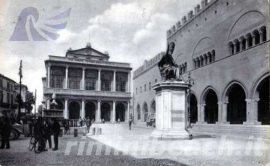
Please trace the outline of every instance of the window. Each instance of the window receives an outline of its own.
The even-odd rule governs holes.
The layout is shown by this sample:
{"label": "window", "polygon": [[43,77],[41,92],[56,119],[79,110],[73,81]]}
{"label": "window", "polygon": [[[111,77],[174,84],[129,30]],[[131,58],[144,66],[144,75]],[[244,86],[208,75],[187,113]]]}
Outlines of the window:
{"label": "window", "polygon": [[72,89],[80,89],[80,84],[82,77],[82,70],[80,69],[71,69],[69,72],[69,88]]}
{"label": "window", "polygon": [[88,90],[96,90],[96,84],[98,76],[98,71],[92,70],[86,70],[85,79],[85,89]]}
{"label": "window", "polygon": [[260,42],[260,35],[258,31],[259,30],[255,30],[253,33],[253,34],[255,38],[255,45],[259,44]]}
{"label": "window", "polygon": [[10,91],[10,84],[11,83],[7,82],[7,91]]}
{"label": "window", "polygon": [[63,85],[65,77],[65,70],[64,68],[54,67],[51,70],[51,81],[50,83],[52,88],[63,88]]}
{"label": "window", "polygon": [[10,93],[7,93],[7,103],[10,103]]}
{"label": "window", "polygon": [[95,90],[96,88],[96,79],[92,78],[86,78],[85,87],[86,90]]}
{"label": "window", "polygon": [[262,36],[262,40],[264,43],[267,39],[267,34],[266,27],[265,26],[261,28]]}
{"label": "window", "polygon": [[240,43],[237,39],[235,42],[236,48],[236,53],[240,52]]}
{"label": "window", "polygon": [[10,99],[11,97],[11,105],[13,105],[13,101],[14,99],[12,93]]}
{"label": "window", "polygon": [[111,87],[113,78],[113,72],[108,71],[104,71],[102,72],[101,73],[101,90],[104,91],[111,91]]}
{"label": "window", "polygon": [[242,50],[245,50],[246,48],[246,39],[244,37],[242,40],[241,46],[242,44]]}
{"label": "window", "polygon": [[3,91],[0,91],[0,103],[3,103]]}
{"label": "window", "polygon": [[248,43],[248,47],[252,47],[253,46],[253,42],[252,39],[253,41],[251,34],[248,34],[247,37]]}
{"label": "window", "polygon": [[144,90],[146,93],[146,85],[144,85]]}
{"label": "window", "polygon": [[116,75],[116,91],[125,92],[126,90],[127,82],[128,78],[128,74],[126,73],[121,72],[117,72]]}
{"label": "window", "polygon": [[4,79],[0,78],[0,88],[3,88],[3,80]]}

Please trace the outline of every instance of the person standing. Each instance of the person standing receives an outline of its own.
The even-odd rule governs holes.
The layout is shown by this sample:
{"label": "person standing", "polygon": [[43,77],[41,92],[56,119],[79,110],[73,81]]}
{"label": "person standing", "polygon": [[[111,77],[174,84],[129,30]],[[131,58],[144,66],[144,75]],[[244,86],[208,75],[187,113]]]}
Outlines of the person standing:
{"label": "person standing", "polygon": [[55,151],[58,150],[58,138],[60,131],[60,125],[57,119],[54,118],[53,120],[53,124],[52,129],[54,137],[54,146],[53,150]]}
{"label": "person standing", "polygon": [[6,146],[6,149],[9,149],[10,148],[10,144],[9,139],[11,132],[11,124],[9,119],[6,114],[1,122],[1,137],[2,141],[0,149],[4,149]]}
{"label": "person standing", "polygon": [[88,117],[86,121],[87,131],[87,133],[89,133],[91,125],[91,121],[89,117]]}
{"label": "person standing", "polygon": [[48,119],[47,118],[45,125],[45,136],[46,140],[45,138],[46,142],[45,140],[46,144],[48,140],[49,147],[51,150],[52,145],[51,137],[52,131],[52,125],[50,120]]}
{"label": "person standing", "polygon": [[133,122],[132,113],[129,117],[129,130],[131,130],[132,120]]}

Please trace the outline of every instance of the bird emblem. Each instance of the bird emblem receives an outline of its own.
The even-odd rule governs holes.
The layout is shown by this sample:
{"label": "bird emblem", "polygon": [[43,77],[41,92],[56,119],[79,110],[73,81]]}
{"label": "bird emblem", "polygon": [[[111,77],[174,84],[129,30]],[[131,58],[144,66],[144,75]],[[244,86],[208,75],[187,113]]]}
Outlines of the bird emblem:
{"label": "bird emblem", "polygon": [[33,7],[28,7],[24,9],[23,9],[19,16],[14,30],[13,33],[10,38],[10,41],[44,41],[55,40],[60,36],[57,32],[66,28],[68,21],[68,17],[70,16],[71,8],[67,9],[68,10],[61,11],[61,7],[54,7],[52,11],[57,12],[53,16],[45,11],[45,17],[40,17],[40,15],[37,9]]}

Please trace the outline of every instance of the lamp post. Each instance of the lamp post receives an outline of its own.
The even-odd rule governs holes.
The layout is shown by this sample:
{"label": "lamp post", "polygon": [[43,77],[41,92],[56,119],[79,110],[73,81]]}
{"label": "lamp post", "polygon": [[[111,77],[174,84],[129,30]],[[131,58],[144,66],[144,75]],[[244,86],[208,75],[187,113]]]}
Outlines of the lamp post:
{"label": "lamp post", "polygon": [[192,127],[191,126],[191,113],[190,106],[191,92],[191,88],[194,84],[194,80],[195,79],[191,78],[190,73],[189,71],[188,75],[188,79],[189,80],[185,81],[188,85],[187,93],[188,99],[187,106],[188,104],[188,123],[189,123],[187,127],[188,128]]}

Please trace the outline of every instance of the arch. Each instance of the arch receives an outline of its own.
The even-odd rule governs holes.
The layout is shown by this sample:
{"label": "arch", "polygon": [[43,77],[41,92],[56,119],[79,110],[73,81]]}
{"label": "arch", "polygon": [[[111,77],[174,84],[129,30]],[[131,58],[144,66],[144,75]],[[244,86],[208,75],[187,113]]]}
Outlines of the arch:
{"label": "arch", "polygon": [[148,117],[148,107],[146,101],[143,105],[143,117],[144,117],[143,121],[146,122]]}
{"label": "arch", "polygon": [[259,85],[263,80],[269,76],[270,76],[270,74],[268,70],[263,73],[265,74],[263,74],[255,80],[257,81],[253,83],[253,87],[251,91],[251,96],[254,100],[254,98],[258,98],[259,96],[259,94],[257,90]]}
{"label": "arch", "polygon": [[252,32],[252,33],[255,37],[255,45],[259,44],[260,42],[260,35],[258,30],[257,29]]}
{"label": "arch", "polygon": [[95,103],[90,101],[91,102],[87,102],[85,106],[85,117],[88,118],[88,116],[90,120],[96,119],[95,118],[96,111],[96,107]]}
{"label": "arch", "polygon": [[247,94],[245,88],[241,83],[235,81],[231,83],[227,87],[224,94],[224,103],[227,103],[227,121],[231,123],[229,124],[243,124],[246,120],[247,119],[246,112],[246,102]]}
{"label": "arch", "polygon": [[226,103],[228,102],[228,98],[227,95],[230,91],[231,89],[229,88],[231,88],[233,84],[237,84],[242,87],[245,93],[245,96],[248,97],[248,94],[245,87],[240,81],[234,80],[230,82],[226,87],[222,95],[222,101]]}
{"label": "arch", "polygon": [[260,30],[262,34],[262,40],[264,43],[267,39],[267,30],[266,26],[264,26],[260,28]]}
{"label": "arch", "polygon": [[208,89],[205,94],[205,115],[204,120],[209,124],[215,124],[218,120],[218,97],[216,93],[213,89]]}
{"label": "arch", "polygon": [[190,123],[196,123],[198,120],[198,109],[197,105],[198,105],[197,99],[194,93],[192,91],[188,97],[189,106],[188,110],[189,108],[190,119]]}
{"label": "arch", "polygon": [[216,90],[216,89],[211,86],[207,86],[209,87],[206,87],[201,96],[200,103],[202,104],[206,104],[205,101],[206,97],[209,92],[209,90],[213,90],[217,96],[219,102],[219,96]]}
{"label": "arch", "polygon": [[246,38],[248,43],[248,47],[252,47],[253,45],[253,41],[252,36],[249,32],[246,36]]}
{"label": "arch", "polygon": [[69,110],[69,119],[79,119],[80,115],[80,104],[76,101],[71,101],[69,104],[69,108],[68,106]]}
{"label": "arch", "polygon": [[236,53],[240,52],[240,43],[238,39],[236,39],[234,40],[235,46],[235,51]]}
{"label": "arch", "polygon": [[270,119],[269,102],[269,76],[265,78],[259,83],[259,84],[256,90],[258,94],[259,98],[257,99],[259,100],[257,106],[257,108],[253,108],[258,110],[258,121],[262,123],[262,125],[270,125]]}
{"label": "arch", "polygon": [[151,111],[150,109],[151,113],[150,111],[151,114],[156,114],[156,103],[154,99],[153,99],[151,103]]}
{"label": "arch", "polygon": [[192,54],[192,58],[194,58],[200,56],[201,53],[205,53],[206,50],[210,50],[216,47],[215,46],[213,39],[212,39],[209,37],[205,37],[201,39],[197,44],[194,49]]}
{"label": "arch", "polygon": [[137,106],[137,120],[140,120],[141,118],[141,108],[139,104]]}
{"label": "arch", "polygon": [[105,102],[101,104],[101,119],[104,119],[104,121],[110,121],[111,106],[108,102]]}
{"label": "arch", "polygon": [[253,27],[258,25],[259,24],[263,24],[265,23],[265,19],[264,15],[260,12],[255,10],[251,11],[249,11],[240,16],[235,22],[232,27],[230,31],[228,36],[227,41],[229,41],[238,36],[240,32],[241,33],[248,33],[246,32],[250,30],[245,28],[248,27]]}
{"label": "arch", "polygon": [[125,106],[123,103],[118,103],[116,106],[116,111],[115,118],[117,122],[119,118],[120,122],[124,122],[125,120],[125,109],[126,111]]}

